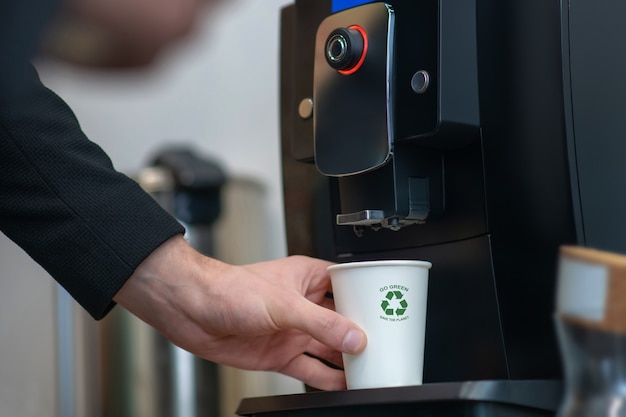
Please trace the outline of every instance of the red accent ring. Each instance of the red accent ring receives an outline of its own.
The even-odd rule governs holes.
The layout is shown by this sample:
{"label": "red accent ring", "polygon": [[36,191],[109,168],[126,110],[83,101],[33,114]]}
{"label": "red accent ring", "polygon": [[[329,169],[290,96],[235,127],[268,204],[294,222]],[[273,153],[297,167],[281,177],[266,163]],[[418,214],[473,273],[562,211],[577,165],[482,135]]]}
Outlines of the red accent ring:
{"label": "red accent ring", "polygon": [[362,65],[365,59],[368,49],[368,38],[366,33],[364,29],[360,26],[356,25],[352,25],[347,28],[350,29],[356,30],[362,35],[363,39],[363,50],[361,55],[357,63],[352,68],[344,70],[338,70],[338,72],[344,75],[348,75],[352,74],[358,70]]}

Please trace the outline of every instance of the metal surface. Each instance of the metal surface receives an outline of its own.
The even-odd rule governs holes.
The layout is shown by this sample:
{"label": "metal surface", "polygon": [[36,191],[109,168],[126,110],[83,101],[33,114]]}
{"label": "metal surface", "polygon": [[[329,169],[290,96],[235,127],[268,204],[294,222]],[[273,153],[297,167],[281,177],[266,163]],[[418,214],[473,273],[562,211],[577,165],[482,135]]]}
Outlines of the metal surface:
{"label": "metal surface", "polygon": [[[172,344],[161,334],[123,309],[115,309],[101,322],[103,360],[106,364],[102,383],[104,392],[103,416],[123,417],[127,416],[216,417],[219,413],[219,393],[217,364],[204,360]],[[203,159],[188,148],[165,148],[155,159],[155,163],[139,173],[137,181],[165,209],[176,217],[185,227],[187,241],[201,253],[211,256],[214,251],[212,224],[220,215],[220,189],[225,179],[220,167],[211,161]]]}
{"label": "metal surface", "polygon": [[303,119],[307,119],[311,117],[313,113],[313,100],[310,98],[306,98],[301,100],[299,105],[298,108],[298,115]]}
{"label": "metal surface", "polygon": [[76,389],[77,391],[76,378],[77,373],[74,362],[75,348],[75,338],[73,327],[75,323],[73,309],[74,302],[72,298],[61,286],[57,286],[56,297],[56,312],[57,334],[56,342],[58,365],[58,416],[69,417],[74,417],[78,415],[76,407]]}
{"label": "metal surface", "polygon": [[385,220],[384,212],[380,210],[365,210],[360,212],[345,214],[338,214],[336,218],[336,223],[339,225],[367,225],[378,224]]}

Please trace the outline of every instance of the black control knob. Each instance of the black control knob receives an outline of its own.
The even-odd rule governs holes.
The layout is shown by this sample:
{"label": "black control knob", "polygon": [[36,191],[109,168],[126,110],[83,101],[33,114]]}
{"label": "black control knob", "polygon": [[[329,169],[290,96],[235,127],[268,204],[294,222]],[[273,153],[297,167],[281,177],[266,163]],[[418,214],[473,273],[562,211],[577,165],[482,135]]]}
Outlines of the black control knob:
{"label": "black control knob", "polygon": [[362,28],[353,26],[348,28],[339,28],[332,31],[327,39],[325,47],[325,56],[328,63],[332,68],[341,71],[346,71],[355,70],[357,66],[362,62],[366,51],[366,45],[365,33]]}

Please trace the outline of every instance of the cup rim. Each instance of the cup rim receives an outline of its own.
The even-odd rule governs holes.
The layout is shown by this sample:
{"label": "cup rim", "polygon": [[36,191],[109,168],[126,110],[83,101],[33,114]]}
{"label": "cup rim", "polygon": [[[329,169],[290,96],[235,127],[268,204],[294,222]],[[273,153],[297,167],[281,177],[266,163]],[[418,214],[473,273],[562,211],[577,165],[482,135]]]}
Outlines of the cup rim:
{"label": "cup rim", "polygon": [[368,267],[397,266],[414,266],[425,267],[429,270],[432,266],[432,263],[428,261],[418,260],[380,260],[376,261],[361,261],[341,263],[332,265],[326,268],[328,271],[332,271]]}

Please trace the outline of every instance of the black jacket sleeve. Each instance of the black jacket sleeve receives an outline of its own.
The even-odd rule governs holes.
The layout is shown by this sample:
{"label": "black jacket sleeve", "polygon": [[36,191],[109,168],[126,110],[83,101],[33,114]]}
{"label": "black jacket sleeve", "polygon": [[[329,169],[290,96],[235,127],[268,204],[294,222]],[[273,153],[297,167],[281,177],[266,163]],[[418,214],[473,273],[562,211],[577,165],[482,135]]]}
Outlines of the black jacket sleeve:
{"label": "black jacket sleeve", "polygon": [[20,246],[43,267],[95,318],[100,319],[114,306],[112,299],[141,262],[157,247],[171,237],[184,232],[183,227],[163,209],[131,179],[116,171],[105,153],[85,137],[73,113],[57,95],[43,86],[29,61],[38,50],[45,27],[56,11],[58,0],[20,0],[16,1],[0,1],[0,230]]}
{"label": "black jacket sleeve", "polygon": [[[15,47],[21,43],[5,38],[0,39],[0,230],[21,247],[42,266],[95,318],[102,318],[113,306],[112,298],[144,259],[163,242],[173,236],[184,232],[184,228],[131,179],[116,171],[103,150],[85,137],[72,111],[57,95],[42,85],[24,50]],[[15,5],[25,4],[20,2],[6,2]]]}
{"label": "black jacket sleeve", "polygon": [[143,260],[155,249],[170,237],[184,232],[183,227],[163,209],[131,179],[116,171],[105,153],[86,138],[71,110],[57,95],[43,86],[29,60],[36,53],[42,32],[57,6],[57,0],[1,0],[0,5],[0,230],[21,247],[42,266],[95,318],[102,318],[113,306],[113,297]]}
{"label": "black jacket sleeve", "polygon": [[0,101],[0,229],[41,265],[95,318],[102,318],[113,305],[112,298],[142,261],[158,246],[173,235],[183,233],[183,227],[163,209],[131,179],[116,171],[102,149],[87,139],[69,107],[56,95],[40,83],[34,69],[28,64],[21,68],[22,85],[16,95],[5,95]]}

